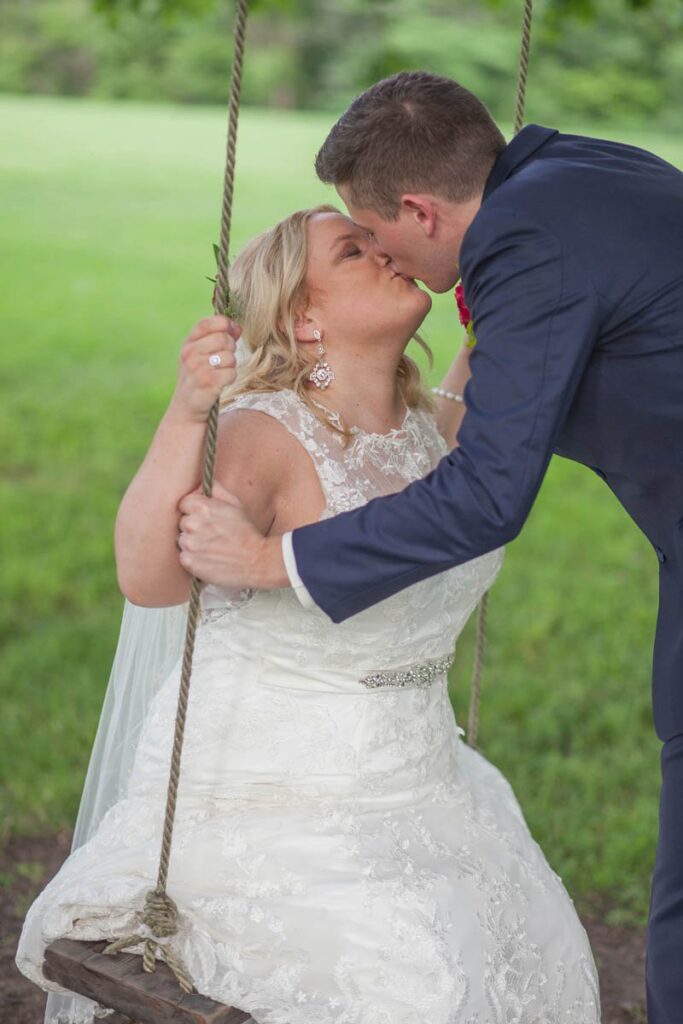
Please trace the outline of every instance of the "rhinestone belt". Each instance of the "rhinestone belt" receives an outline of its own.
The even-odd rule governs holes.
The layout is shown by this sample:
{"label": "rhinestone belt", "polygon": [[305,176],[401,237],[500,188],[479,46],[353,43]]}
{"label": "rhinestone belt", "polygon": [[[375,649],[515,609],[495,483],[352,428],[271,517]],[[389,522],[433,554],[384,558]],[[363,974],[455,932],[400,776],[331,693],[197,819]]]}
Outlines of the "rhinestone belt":
{"label": "rhinestone belt", "polygon": [[435,678],[447,672],[453,662],[453,654],[437,659],[433,659],[401,669],[375,672],[360,679],[361,683],[370,688],[389,686],[398,687],[425,687],[431,685]]}

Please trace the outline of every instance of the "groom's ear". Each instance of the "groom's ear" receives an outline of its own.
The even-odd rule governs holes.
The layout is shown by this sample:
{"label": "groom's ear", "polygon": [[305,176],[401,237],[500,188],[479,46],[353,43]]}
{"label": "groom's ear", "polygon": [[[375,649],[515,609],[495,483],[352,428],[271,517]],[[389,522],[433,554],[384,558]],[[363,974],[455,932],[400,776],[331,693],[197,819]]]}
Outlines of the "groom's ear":
{"label": "groom's ear", "polygon": [[437,212],[435,203],[429,196],[421,194],[402,194],[401,199],[401,211],[410,217],[424,233],[428,237],[432,237],[436,228]]}

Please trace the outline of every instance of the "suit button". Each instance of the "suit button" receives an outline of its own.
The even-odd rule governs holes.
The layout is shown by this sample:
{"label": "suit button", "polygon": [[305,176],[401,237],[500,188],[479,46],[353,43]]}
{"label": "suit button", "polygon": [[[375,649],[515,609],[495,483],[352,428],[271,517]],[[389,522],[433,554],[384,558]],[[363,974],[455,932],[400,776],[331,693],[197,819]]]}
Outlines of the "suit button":
{"label": "suit button", "polygon": [[660,547],[654,544],[654,549],[661,564],[666,561],[666,556]]}

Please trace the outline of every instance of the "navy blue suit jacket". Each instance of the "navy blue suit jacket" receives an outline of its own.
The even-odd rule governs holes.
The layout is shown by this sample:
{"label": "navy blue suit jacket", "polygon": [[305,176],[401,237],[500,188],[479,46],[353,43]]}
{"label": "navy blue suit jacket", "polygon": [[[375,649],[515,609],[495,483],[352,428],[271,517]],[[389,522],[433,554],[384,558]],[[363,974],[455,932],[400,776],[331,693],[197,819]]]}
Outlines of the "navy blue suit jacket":
{"label": "navy blue suit jacket", "polygon": [[650,541],[659,560],[660,600],[653,669],[655,727],[661,740],[683,731],[683,173],[654,154],[628,145],[568,134],[531,124],[522,129],[499,156],[486,183],[482,203],[463,240],[459,266],[478,341],[471,358],[472,377],[465,390],[467,411],[459,433],[459,444],[428,476],[396,494],[375,499],[360,508],[294,531],[292,540],[299,573],[315,602],[337,623],[411,584],[487,552],[512,540],[522,529],[554,452],[586,464],[602,477]]}

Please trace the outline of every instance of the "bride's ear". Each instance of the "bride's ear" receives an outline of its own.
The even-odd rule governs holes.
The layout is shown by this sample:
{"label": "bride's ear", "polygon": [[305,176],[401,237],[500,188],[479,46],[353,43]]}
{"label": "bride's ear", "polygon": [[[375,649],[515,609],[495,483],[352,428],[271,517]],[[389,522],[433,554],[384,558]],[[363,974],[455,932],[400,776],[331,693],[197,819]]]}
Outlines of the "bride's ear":
{"label": "bride's ear", "polygon": [[321,332],[321,329],[315,318],[310,317],[304,313],[294,315],[294,322],[295,338],[302,343],[314,343],[316,339],[313,332],[317,330]]}

